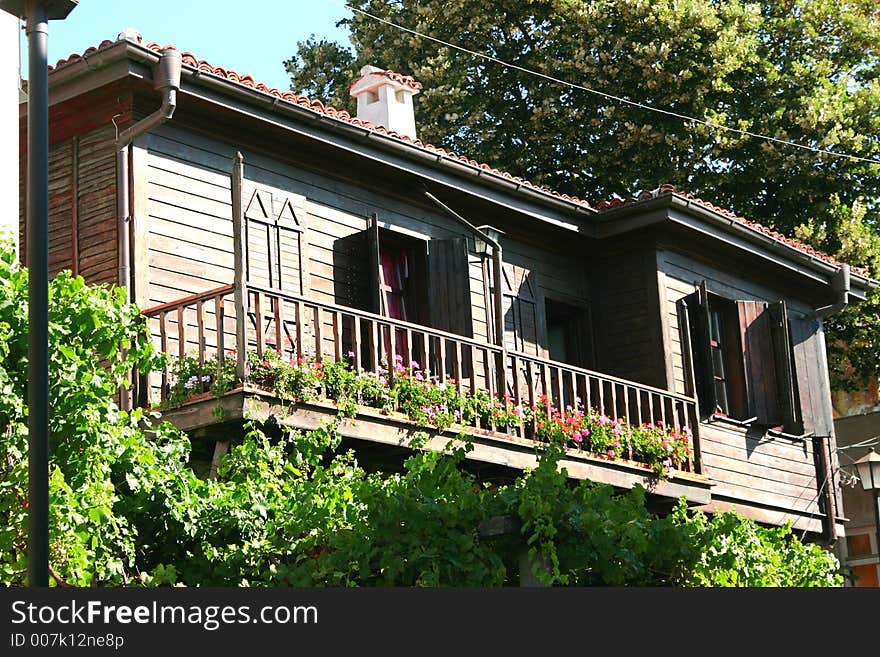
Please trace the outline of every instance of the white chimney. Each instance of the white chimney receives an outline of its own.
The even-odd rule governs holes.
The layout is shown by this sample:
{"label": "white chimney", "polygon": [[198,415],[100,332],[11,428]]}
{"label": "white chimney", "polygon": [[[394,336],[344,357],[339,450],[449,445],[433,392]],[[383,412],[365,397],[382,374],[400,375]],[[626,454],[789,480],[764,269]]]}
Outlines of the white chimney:
{"label": "white chimney", "polygon": [[357,99],[357,118],[382,126],[391,131],[416,139],[416,130],[412,97],[421,90],[422,85],[409,76],[368,65],[360,69],[361,77],[349,86],[349,93]]}
{"label": "white chimney", "polygon": [[0,150],[0,237],[11,237],[17,245],[19,230],[19,104],[21,100],[20,93],[20,46],[21,32],[19,19],[4,11],[0,11],[0,143],[4,146]]}

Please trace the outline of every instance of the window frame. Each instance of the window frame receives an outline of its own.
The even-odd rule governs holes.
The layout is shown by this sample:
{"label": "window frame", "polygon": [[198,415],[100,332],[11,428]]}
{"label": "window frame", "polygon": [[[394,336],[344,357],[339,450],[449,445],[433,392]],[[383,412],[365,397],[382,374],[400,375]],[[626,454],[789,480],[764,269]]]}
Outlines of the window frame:
{"label": "window frame", "polygon": [[[801,438],[797,404],[797,384],[793,363],[793,345],[790,335],[787,309],[784,301],[773,302],[735,299],[709,290],[705,281],[696,284],[696,292],[681,300],[687,320],[680,328],[688,330],[687,343],[690,348],[682,352],[688,356],[692,375],[693,393],[699,398],[701,411],[707,421],[720,421],[742,426],[762,426],[768,433]],[[712,349],[721,350],[720,359]]]}

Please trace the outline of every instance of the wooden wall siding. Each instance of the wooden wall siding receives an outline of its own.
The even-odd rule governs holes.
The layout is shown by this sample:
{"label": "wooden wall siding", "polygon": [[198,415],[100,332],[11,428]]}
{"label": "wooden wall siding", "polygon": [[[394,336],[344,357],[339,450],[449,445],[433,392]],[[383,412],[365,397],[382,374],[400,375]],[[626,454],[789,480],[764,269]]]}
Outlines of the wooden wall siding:
{"label": "wooden wall siding", "polygon": [[118,279],[118,223],[117,214],[115,129],[111,124],[79,137],[78,152],[78,209],[77,213],[79,272],[90,283],[116,283]]}
{"label": "wooden wall siding", "polygon": [[49,249],[49,275],[53,276],[63,269],[70,269],[72,265],[73,250],[70,237],[73,218],[74,199],[72,197],[72,178],[75,166],[73,159],[74,148],[71,140],[50,147],[49,158],[49,219],[48,223]]}
{"label": "wooden wall siding", "polygon": [[[716,482],[712,495],[738,502],[745,513],[750,504],[776,509],[796,511],[802,515],[819,513],[818,493],[819,485],[811,440],[804,441],[747,435],[745,430],[728,425],[702,423],[701,428],[701,450],[704,472]],[[781,299],[780,294],[760,283],[738,278],[688,256],[664,249],[658,255],[658,266],[664,274],[661,280],[665,281],[666,317],[675,377],[673,382],[675,391],[687,394],[683,373],[684,364],[676,304],[682,298],[694,292],[696,284],[705,279],[709,290],[730,299],[773,302],[785,300],[790,318],[796,318],[809,310],[803,303],[791,298]],[[824,370],[824,360],[817,358],[818,366]]]}
{"label": "wooden wall siding", "polygon": [[[81,275],[90,283],[116,283],[118,276],[117,255],[116,180],[116,151],[114,147],[115,130],[112,125],[52,143],[49,150],[49,269],[50,277],[65,269]],[[26,263],[26,181],[24,176],[21,183],[20,223],[21,253],[22,261]]]}
{"label": "wooden wall siding", "polygon": [[[303,197],[306,229],[300,253],[307,276],[302,285],[314,300],[352,306],[357,291],[347,294],[345,281],[363,281],[362,266],[350,239],[366,229],[368,216],[376,212],[381,227],[426,239],[445,239],[464,236],[461,227],[446,216],[370,187],[367,180],[337,181],[289,163],[247,151],[246,144],[227,143],[195,133],[172,121],[146,136],[139,143],[149,151],[149,303],[166,303],[184,295],[204,291],[232,281],[232,238],[229,182],[232,156],[237,149],[244,153],[244,202],[247,206],[255,189],[270,192],[274,198]],[[585,300],[584,267],[571,258],[562,258],[526,244],[504,240],[505,260],[536,273],[542,288],[562,298]],[[473,240],[469,240],[468,266],[473,334],[475,339],[488,340],[487,302],[482,279],[482,260],[473,250]],[[250,233],[252,248],[265,248],[265,241]],[[293,244],[289,244],[291,254],[298,256]]]}
{"label": "wooden wall siding", "polygon": [[661,325],[657,317],[657,277],[653,251],[644,247],[618,253],[596,261],[594,269],[594,323],[597,369],[620,377],[662,388],[666,388],[666,367],[663,349]]}
{"label": "wooden wall siding", "polygon": [[793,519],[802,516],[816,515],[820,513],[818,489],[812,441],[799,442],[780,438],[775,440],[748,436],[743,429],[702,424],[700,430],[700,442],[702,453],[703,473],[714,481],[712,497],[737,502],[739,512],[748,515],[748,506],[753,505],[790,511]]}
{"label": "wooden wall siding", "polygon": [[[118,274],[117,255],[116,201],[115,124],[122,130],[131,122],[131,97],[128,83],[116,83],[49,108],[49,211],[49,264],[51,276],[63,269],[70,269],[82,275],[89,283],[116,283]],[[19,159],[20,175],[20,256],[26,265],[26,183],[27,161],[27,118],[20,119]]]}

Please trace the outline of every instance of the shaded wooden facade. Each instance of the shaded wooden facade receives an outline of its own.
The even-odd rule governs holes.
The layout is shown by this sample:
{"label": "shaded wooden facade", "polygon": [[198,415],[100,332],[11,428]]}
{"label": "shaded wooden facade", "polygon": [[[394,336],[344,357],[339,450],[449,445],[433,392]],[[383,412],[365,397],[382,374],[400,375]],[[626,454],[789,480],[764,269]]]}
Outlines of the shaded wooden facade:
{"label": "shaded wooden facade", "polygon": [[[365,369],[396,353],[430,362],[439,376],[528,403],[544,392],[561,405],[578,397],[629,420],[690,424],[700,436],[684,482],[660,494],[683,495],[708,510],[731,508],[773,525],[787,522],[829,540],[842,530],[822,326],[812,312],[833,300],[830,289],[837,267],[762,241],[670,192],[604,213],[426,153],[418,147],[269,99],[258,91],[185,67],[180,104],[173,119],[134,141],[130,165],[131,291],[135,301],[148,312],[156,343],[170,353],[210,356],[238,347],[237,332],[242,329],[249,349],[273,349],[332,358],[351,351]],[[51,251],[53,272],[69,266],[92,282],[119,282],[114,128],[151,111],[158,102],[147,81],[156,54],[137,44],[112,45],[100,74],[69,72],[53,86],[51,174]],[[706,339],[696,318],[719,307],[743,320],[737,324],[742,390],[720,413],[701,352]],[[246,232],[244,260],[248,320],[243,330],[235,303],[234,194],[233,163],[237,152],[243,155],[240,208]],[[473,235],[424,194],[429,191],[474,225],[490,225],[503,232],[502,280],[493,280],[490,256],[479,253]],[[523,468],[521,436],[509,435],[510,456],[491,427],[472,428],[492,444],[484,450],[487,460]],[[626,486],[639,478],[620,474],[621,464],[589,463],[579,475]],[[493,299],[497,284],[502,295],[504,340],[494,335]],[[142,396],[158,397],[167,378],[155,372]],[[875,283],[856,277],[853,300]],[[180,417],[199,417],[194,406]]]}

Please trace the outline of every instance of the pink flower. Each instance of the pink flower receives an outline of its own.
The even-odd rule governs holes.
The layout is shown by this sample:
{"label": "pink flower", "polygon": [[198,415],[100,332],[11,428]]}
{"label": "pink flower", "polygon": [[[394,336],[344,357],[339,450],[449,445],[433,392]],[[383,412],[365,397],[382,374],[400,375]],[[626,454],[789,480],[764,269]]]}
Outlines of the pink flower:
{"label": "pink flower", "polygon": [[607,453],[608,456],[613,458],[615,455],[615,454],[614,450],[608,448]]}
{"label": "pink flower", "polygon": [[575,434],[572,438],[575,442],[579,443],[583,442],[583,438],[581,435],[577,434]]}

